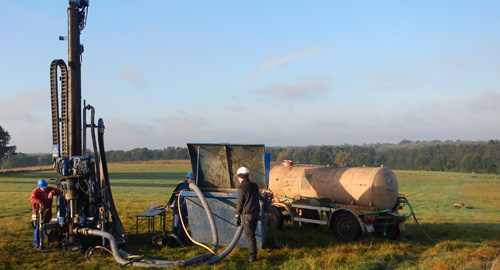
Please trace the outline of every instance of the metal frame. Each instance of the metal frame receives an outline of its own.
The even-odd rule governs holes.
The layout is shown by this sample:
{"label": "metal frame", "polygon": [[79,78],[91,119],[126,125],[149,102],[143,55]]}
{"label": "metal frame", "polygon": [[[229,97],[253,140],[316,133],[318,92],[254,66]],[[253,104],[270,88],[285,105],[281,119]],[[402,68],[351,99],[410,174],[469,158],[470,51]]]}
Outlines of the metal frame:
{"label": "metal frame", "polygon": [[[291,206],[296,209],[303,209],[316,210],[320,212],[320,219],[315,219],[303,218],[293,215],[291,215],[291,219],[292,223],[299,222],[304,222],[317,224],[326,225],[328,224],[329,213],[333,213],[332,208],[328,207],[316,206],[304,204],[292,203]],[[325,220],[324,217],[324,213],[327,213],[327,215]]]}
{"label": "metal frame", "polygon": [[165,232],[166,216],[166,212],[164,208],[160,209],[149,209],[143,212],[136,215],[135,214],[136,220],[136,234],[138,234],[138,230],[139,224],[143,223],[142,222],[147,220],[148,224],[148,233],[153,232],[154,234],[155,230],[155,217],[159,215],[160,227],[161,229],[163,226],[163,232]]}

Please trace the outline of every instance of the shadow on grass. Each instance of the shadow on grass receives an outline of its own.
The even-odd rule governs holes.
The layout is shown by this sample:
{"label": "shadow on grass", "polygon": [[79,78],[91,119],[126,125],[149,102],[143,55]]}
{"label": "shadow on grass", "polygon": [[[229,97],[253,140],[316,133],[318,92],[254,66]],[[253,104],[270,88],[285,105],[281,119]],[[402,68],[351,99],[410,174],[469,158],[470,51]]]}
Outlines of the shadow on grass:
{"label": "shadow on grass", "polygon": [[285,225],[282,229],[274,230],[275,237],[278,243],[274,240],[273,233],[268,228],[267,232],[267,236],[265,246],[271,248],[279,248],[279,245],[283,247],[293,248],[314,247],[327,247],[335,244],[336,240],[332,230],[330,230],[325,226],[320,227],[311,229],[312,228],[305,228],[297,226],[289,225]]}
{"label": "shadow on grass", "polygon": [[32,171],[12,172],[0,173],[0,180],[1,178],[8,179],[35,179],[37,180],[41,178],[48,179],[57,177],[57,173],[53,170],[46,170],[42,171]]}
{"label": "shadow on grass", "polygon": [[[174,188],[176,187],[178,183],[177,182],[173,183],[149,183],[148,184],[147,179],[145,179],[138,182],[133,182],[127,183],[123,182],[119,182],[119,180],[110,180],[112,189],[114,187],[129,187],[140,188],[145,187],[145,188],[149,187],[158,188]],[[15,181],[9,180],[11,181],[0,181],[0,183],[5,184],[12,184],[24,186],[29,186],[33,188],[37,188],[36,181]],[[57,187],[57,184],[53,183],[54,182],[49,182],[51,186],[56,187]]]}
{"label": "shadow on grass", "polygon": [[33,189],[37,187],[37,182],[35,181],[0,181],[3,184],[9,184],[24,185],[22,186],[27,185],[33,187]]}
{"label": "shadow on grass", "polygon": [[[182,172],[110,172],[109,175],[110,180],[161,180],[178,181],[180,182],[185,180],[186,173]],[[41,178],[48,179],[57,178],[57,173],[53,170],[49,170],[47,171],[40,171],[18,172],[9,172],[0,174],[0,179],[33,179],[37,180]]]}
{"label": "shadow on grass", "polygon": [[[357,241],[373,241],[406,242],[417,243],[427,245],[433,245],[437,242],[446,241],[458,241],[481,242],[500,239],[500,224],[478,223],[479,224],[461,223],[425,224],[421,224],[421,229],[414,223],[407,225],[407,231],[402,231],[397,239],[393,240],[389,240],[383,237],[372,234],[365,234]],[[325,226],[314,229],[310,229],[302,228],[298,226],[287,225],[282,228],[274,231],[277,239],[280,245],[292,248],[313,247],[326,247],[341,244],[349,244],[337,240],[334,235],[333,230],[329,229]],[[273,238],[271,231],[268,228],[266,246],[272,248],[279,248]]]}
{"label": "shadow on grass", "polygon": [[175,188],[177,185],[177,183],[148,183],[145,181],[139,183],[135,182],[133,183],[115,182],[111,181],[111,187],[131,187],[138,188],[149,187],[168,188]]}
{"label": "shadow on grass", "polygon": [[407,225],[407,232],[401,232],[400,236],[397,240],[416,242],[433,242],[428,237],[437,242],[442,241],[456,240],[463,241],[482,242],[488,240],[495,240],[500,238],[500,224],[480,223],[472,224],[474,223],[452,223],[430,224],[420,224],[421,230],[415,223]]}
{"label": "shadow on grass", "polygon": [[[443,250],[450,250],[450,252],[473,252],[479,260],[484,259],[484,254],[491,249],[493,252],[499,248],[500,224],[479,223],[479,224],[464,223],[422,224],[422,228],[434,241],[429,240],[421,230],[414,223],[409,226],[407,232],[402,232],[396,240],[391,240],[372,234],[366,234],[356,241],[345,243],[337,240],[332,231],[325,226],[315,229],[307,229],[288,224],[275,232],[278,244],[274,240],[270,229],[265,244],[265,251],[272,256],[272,266],[283,266],[289,264],[290,260],[301,259],[303,263],[308,263],[301,258],[310,257],[319,249],[329,250],[331,252],[339,252],[347,254],[355,254],[369,258],[374,262],[366,261],[363,269],[392,269],[399,268],[403,269],[419,263],[419,258],[423,253],[426,257],[432,257],[433,252]],[[386,253],[382,250],[378,254],[377,249],[400,250],[406,250],[402,252],[396,252]],[[342,259],[337,256],[333,261],[341,263]],[[280,249],[279,245],[285,248]],[[369,253],[365,255],[365,251]]]}
{"label": "shadow on grass", "polygon": [[173,172],[112,172],[108,174],[110,179],[121,180],[139,180],[143,181],[150,180],[159,180],[180,181],[178,182],[184,181],[185,177],[185,173]]}

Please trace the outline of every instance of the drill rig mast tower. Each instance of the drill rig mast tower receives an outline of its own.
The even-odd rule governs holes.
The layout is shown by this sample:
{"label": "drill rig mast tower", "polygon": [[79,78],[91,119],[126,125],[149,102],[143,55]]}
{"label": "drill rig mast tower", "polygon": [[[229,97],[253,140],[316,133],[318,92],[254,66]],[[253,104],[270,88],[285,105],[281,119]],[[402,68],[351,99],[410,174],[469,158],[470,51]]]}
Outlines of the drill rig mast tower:
{"label": "drill rig mast tower", "polygon": [[80,34],[85,26],[87,7],[88,9],[88,1],[78,1],[78,3],[70,1],[68,11],[68,79],[69,91],[68,116],[70,120],[68,139],[70,141],[69,148],[69,156],[77,156],[82,154],[81,145],[82,147],[81,98],[81,58],[83,51],[83,45],[80,44]]}
{"label": "drill rig mast tower", "polygon": [[[100,118],[97,125],[94,122],[94,108],[88,104],[82,109],[81,80],[81,59],[84,47],[80,43],[80,33],[85,28],[87,10],[89,5],[88,0],[70,0],[68,10],[68,65],[61,59],[52,60],[50,69],[53,141],[52,142],[52,155],[55,168],[58,174],[58,183],[63,192],[58,202],[58,209],[57,222],[52,222],[45,227],[57,230],[61,238],[66,237],[63,247],[70,249],[80,249],[89,244],[88,237],[79,233],[79,229],[88,228],[101,230],[113,234],[119,243],[126,243],[127,238],[115,207],[111,192],[107,170],[104,146],[104,124]],[[92,135],[94,150],[92,156],[86,153],[85,145],[87,128],[89,128]],[[91,124],[86,123],[86,110],[91,110]],[[98,133],[98,144],[95,135],[97,127]],[[67,39],[60,37],[61,41]]]}

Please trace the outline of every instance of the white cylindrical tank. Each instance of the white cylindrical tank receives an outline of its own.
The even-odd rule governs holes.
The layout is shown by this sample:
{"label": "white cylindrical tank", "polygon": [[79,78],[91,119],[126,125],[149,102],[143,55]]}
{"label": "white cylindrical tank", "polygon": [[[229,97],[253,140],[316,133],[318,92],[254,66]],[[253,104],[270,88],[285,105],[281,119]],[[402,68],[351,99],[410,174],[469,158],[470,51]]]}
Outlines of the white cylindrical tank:
{"label": "white cylindrical tank", "polygon": [[289,198],[300,197],[308,197],[325,198],[330,199],[332,203],[375,207],[378,210],[392,209],[396,205],[398,197],[398,183],[395,175],[390,169],[381,167],[349,167],[351,168],[317,167],[277,166],[270,171],[269,182],[269,188],[273,193],[275,198],[282,196]]}

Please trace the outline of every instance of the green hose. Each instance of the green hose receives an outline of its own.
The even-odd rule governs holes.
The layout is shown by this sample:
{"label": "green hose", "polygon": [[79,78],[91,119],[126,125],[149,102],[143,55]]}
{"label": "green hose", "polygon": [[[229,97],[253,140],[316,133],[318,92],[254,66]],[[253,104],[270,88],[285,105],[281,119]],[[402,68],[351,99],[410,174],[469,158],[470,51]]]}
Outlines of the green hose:
{"label": "green hose", "polygon": [[410,218],[413,214],[413,210],[411,205],[408,201],[404,200],[399,200],[402,202],[408,205],[410,209],[410,213],[409,215],[405,215],[401,214],[402,217],[406,218]]}
{"label": "green hose", "polygon": [[297,202],[293,199],[282,196],[278,196],[279,199],[282,199],[294,202]]}
{"label": "green hose", "polygon": [[384,210],[377,211],[365,212],[361,214],[363,215],[367,215],[376,214],[388,212],[392,212],[392,210],[388,209]]}

